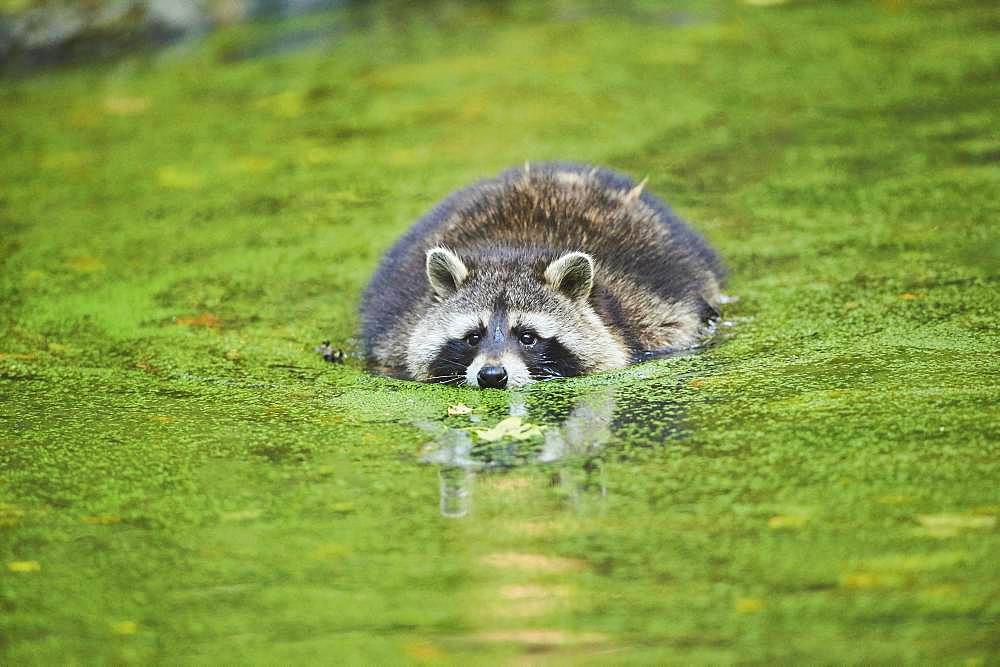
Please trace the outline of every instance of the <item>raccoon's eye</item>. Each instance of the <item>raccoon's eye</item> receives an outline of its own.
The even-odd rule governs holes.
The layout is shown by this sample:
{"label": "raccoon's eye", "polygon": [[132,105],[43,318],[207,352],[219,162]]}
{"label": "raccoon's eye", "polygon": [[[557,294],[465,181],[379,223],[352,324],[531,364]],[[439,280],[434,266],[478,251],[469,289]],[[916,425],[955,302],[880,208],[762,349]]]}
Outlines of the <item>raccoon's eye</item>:
{"label": "raccoon's eye", "polygon": [[529,347],[533,345],[537,342],[537,338],[534,334],[528,333],[523,333],[519,336],[519,340],[522,345]]}
{"label": "raccoon's eye", "polygon": [[466,336],[465,340],[467,344],[473,347],[478,346],[481,340],[482,336],[478,333],[471,333]]}

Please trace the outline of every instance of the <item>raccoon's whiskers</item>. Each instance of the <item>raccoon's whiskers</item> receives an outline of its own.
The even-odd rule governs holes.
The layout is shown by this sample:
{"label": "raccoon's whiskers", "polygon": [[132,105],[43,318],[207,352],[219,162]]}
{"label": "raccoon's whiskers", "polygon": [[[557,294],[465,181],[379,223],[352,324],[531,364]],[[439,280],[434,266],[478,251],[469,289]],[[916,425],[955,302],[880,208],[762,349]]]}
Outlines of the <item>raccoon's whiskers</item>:
{"label": "raccoon's whiskers", "polygon": [[465,377],[463,373],[462,375],[456,374],[450,374],[446,375],[430,376],[423,381],[441,384],[449,384],[464,381]]}

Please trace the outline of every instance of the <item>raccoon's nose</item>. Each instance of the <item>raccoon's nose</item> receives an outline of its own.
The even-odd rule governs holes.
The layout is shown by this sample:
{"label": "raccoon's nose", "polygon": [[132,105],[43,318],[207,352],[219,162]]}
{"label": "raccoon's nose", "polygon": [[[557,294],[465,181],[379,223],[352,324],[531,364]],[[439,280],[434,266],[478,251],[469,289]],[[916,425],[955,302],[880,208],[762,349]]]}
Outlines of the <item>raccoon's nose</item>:
{"label": "raccoon's nose", "polygon": [[496,388],[501,389],[505,387],[507,382],[507,371],[501,366],[485,366],[478,372],[478,383],[481,388]]}

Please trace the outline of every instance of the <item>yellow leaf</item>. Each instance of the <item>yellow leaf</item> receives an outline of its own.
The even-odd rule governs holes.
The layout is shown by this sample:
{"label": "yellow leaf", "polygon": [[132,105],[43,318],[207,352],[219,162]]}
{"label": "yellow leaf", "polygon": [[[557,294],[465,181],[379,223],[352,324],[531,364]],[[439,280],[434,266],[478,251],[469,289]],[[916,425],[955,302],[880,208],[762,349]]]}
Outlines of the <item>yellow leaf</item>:
{"label": "yellow leaf", "polygon": [[70,123],[76,127],[91,127],[97,125],[101,119],[101,115],[90,107],[87,108],[79,109],[70,114],[69,119]]}
{"label": "yellow leaf", "polygon": [[268,111],[279,117],[286,118],[294,118],[300,116],[304,109],[304,102],[303,97],[300,93],[293,91],[286,91],[281,93],[264,97],[258,100],[256,104],[257,107]]}
{"label": "yellow leaf", "polygon": [[431,662],[440,660],[444,657],[444,653],[438,648],[429,642],[423,641],[415,641],[407,644],[403,646],[403,650],[409,658],[417,662]]}
{"label": "yellow leaf", "polygon": [[329,163],[335,160],[336,154],[330,149],[319,147],[308,148],[304,154],[305,161],[309,164],[314,165]]}
{"label": "yellow leaf", "polygon": [[60,152],[49,153],[43,156],[40,162],[40,166],[45,169],[72,170],[80,169],[90,162],[90,158],[88,154],[80,151],[64,151]]}
{"label": "yellow leaf", "polygon": [[472,408],[461,403],[455,405],[449,406],[447,412],[449,416],[466,415],[472,413]]}
{"label": "yellow leaf", "polygon": [[765,605],[764,601],[758,598],[747,597],[745,598],[739,598],[735,601],[734,606],[735,610],[740,613],[755,613],[764,609]]}
{"label": "yellow leaf", "polygon": [[37,355],[33,353],[0,353],[0,360],[4,359],[27,360],[31,360],[35,359]]}
{"label": "yellow leaf", "polygon": [[90,516],[85,516],[81,519],[83,523],[91,525],[113,525],[121,522],[121,518],[114,515],[92,515]]}
{"label": "yellow leaf", "polygon": [[569,596],[569,589],[563,586],[543,586],[535,584],[514,584],[501,587],[498,592],[501,598],[511,600],[534,599],[561,598],[565,598]]}
{"label": "yellow leaf", "polygon": [[768,521],[768,526],[772,529],[797,528],[804,526],[808,521],[808,517],[800,515],[777,515],[772,517]]}
{"label": "yellow leaf", "polygon": [[474,431],[480,440],[488,442],[494,442],[505,439],[522,440],[526,440],[541,434],[541,429],[536,425],[524,424],[520,416],[512,416],[503,420],[490,429],[478,429]]}
{"label": "yellow leaf", "polygon": [[41,569],[40,563],[36,561],[10,561],[7,566],[10,572],[19,573],[31,573],[40,571]]}
{"label": "yellow leaf", "polygon": [[927,588],[919,592],[919,597],[931,601],[939,600],[945,598],[951,598],[958,597],[961,592],[957,586],[949,584],[942,584]]}
{"label": "yellow leaf", "polygon": [[913,500],[913,496],[898,494],[892,494],[876,497],[875,501],[883,504],[894,505],[906,504]]}
{"label": "yellow leaf", "polygon": [[42,282],[47,278],[47,274],[44,271],[33,269],[26,272],[24,276],[27,283],[32,286],[37,285]]}
{"label": "yellow leaf", "polygon": [[157,182],[162,187],[172,189],[195,189],[201,187],[202,183],[202,179],[195,173],[171,166],[167,166],[158,170],[157,175]]}
{"label": "yellow leaf", "polygon": [[138,625],[135,621],[123,620],[111,624],[111,629],[115,634],[122,635],[132,635],[136,633],[138,629]]}
{"label": "yellow leaf", "polygon": [[221,319],[212,313],[207,312],[194,316],[182,316],[175,319],[176,323],[181,325],[193,327],[218,328],[221,326]]}
{"label": "yellow leaf", "polygon": [[24,510],[21,509],[16,506],[0,503],[0,528],[5,527],[12,527],[17,525],[19,521],[25,514]]}
{"label": "yellow leaf", "polygon": [[30,9],[33,3],[32,0],[5,0],[0,3],[0,10],[12,15]]}
{"label": "yellow leaf", "polygon": [[584,569],[587,564],[581,560],[540,554],[507,552],[500,552],[486,555],[481,560],[485,565],[505,570],[522,570],[531,572],[536,574],[545,573],[559,574]]}
{"label": "yellow leaf", "polygon": [[238,170],[247,173],[263,173],[271,170],[274,166],[274,160],[265,157],[249,156],[244,156],[236,160],[235,165]]}
{"label": "yellow leaf", "polygon": [[471,636],[473,640],[481,642],[493,642],[505,644],[520,644],[547,648],[565,646],[573,646],[585,644],[596,644],[605,642],[610,639],[607,635],[599,633],[575,633],[552,629],[538,628],[540,629],[525,628],[519,629],[484,631]]}
{"label": "yellow leaf", "polygon": [[897,587],[903,583],[903,579],[898,575],[887,573],[854,572],[841,575],[840,580],[840,586],[844,588],[851,589],[864,590],[876,588]]}
{"label": "yellow leaf", "polygon": [[149,97],[127,96],[108,96],[103,101],[103,110],[110,115],[123,116],[135,115],[144,112],[149,108],[151,103]]}
{"label": "yellow leaf", "polygon": [[865,560],[863,565],[866,570],[898,574],[903,573],[915,573],[940,569],[956,567],[969,557],[964,552],[956,551],[948,552],[938,551],[933,553],[923,554],[889,554]]}
{"label": "yellow leaf", "polygon": [[252,520],[258,518],[263,513],[258,509],[246,509],[242,510],[227,512],[223,512],[221,516],[224,521],[237,521]]}
{"label": "yellow leaf", "polygon": [[927,527],[951,527],[965,529],[977,529],[992,528],[996,523],[996,516],[976,516],[958,515],[940,514],[938,515],[918,515],[917,519],[920,524]]}
{"label": "yellow leaf", "polygon": [[501,477],[488,477],[482,480],[483,484],[495,489],[502,491],[510,491],[528,488],[531,483],[529,479],[524,477],[503,476]]}
{"label": "yellow leaf", "polygon": [[78,272],[89,273],[99,271],[105,268],[104,262],[100,258],[89,256],[78,256],[67,261],[66,266]]}
{"label": "yellow leaf", "polygon": [[976,529],[980,530],[993,528],[996,524],[996,517],[987,515],[972,515],[939,514],[935,515],[919,515],[915,518],[923,528],[925,534],[935,537],[951,537],[956,535],[962,530]]}

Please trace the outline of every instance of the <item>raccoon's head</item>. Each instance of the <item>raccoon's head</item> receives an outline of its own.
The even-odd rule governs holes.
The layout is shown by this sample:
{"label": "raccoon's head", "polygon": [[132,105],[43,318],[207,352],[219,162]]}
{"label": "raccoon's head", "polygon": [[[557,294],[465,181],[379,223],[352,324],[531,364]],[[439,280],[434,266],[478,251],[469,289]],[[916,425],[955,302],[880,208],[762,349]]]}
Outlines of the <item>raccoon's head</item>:
{"label": "raccoon's head", "polygon": [[595,263],[588,254],[572,251],[554,259],[532,254],[530,250],[496,249],[463,259],[449,249],[436,247],[426,251],[426,276],[435,300],[410,333],[407,351],[407,367],[413,378],[424,381],[488,388],[515,388],[543,379],[572,376],[628,365],[627,351],[620,339],[612,334],[589,303],[595,280]]}

